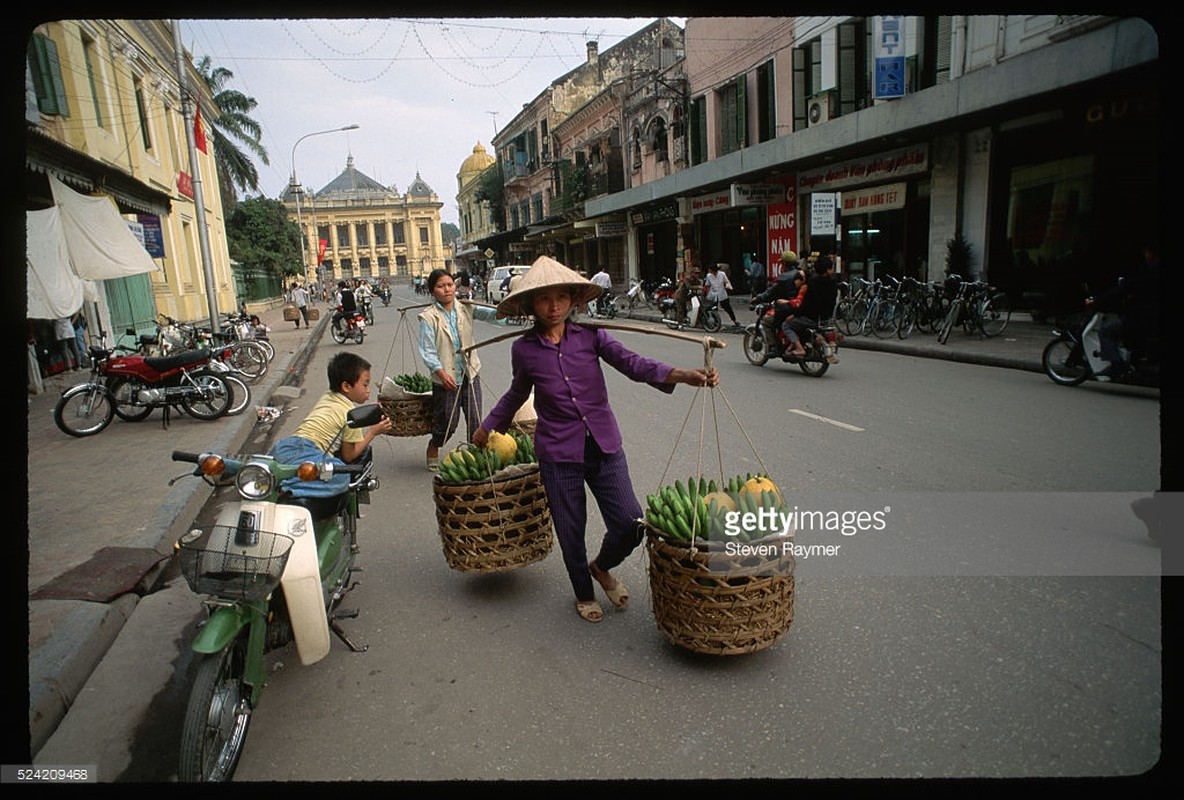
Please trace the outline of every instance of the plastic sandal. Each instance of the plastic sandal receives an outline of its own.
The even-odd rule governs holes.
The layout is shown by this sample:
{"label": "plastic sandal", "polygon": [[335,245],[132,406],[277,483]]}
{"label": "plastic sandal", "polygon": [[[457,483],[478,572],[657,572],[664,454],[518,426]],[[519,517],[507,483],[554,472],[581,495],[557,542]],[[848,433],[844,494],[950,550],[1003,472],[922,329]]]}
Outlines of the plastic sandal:
{"label": "plastic sandal", "polygon": [[593,600],[591,601],[576,601],[576,610],[580,617],[586,621],[592,623],[598,623],[602,621],[603,617],[603,611],[598,601]]}

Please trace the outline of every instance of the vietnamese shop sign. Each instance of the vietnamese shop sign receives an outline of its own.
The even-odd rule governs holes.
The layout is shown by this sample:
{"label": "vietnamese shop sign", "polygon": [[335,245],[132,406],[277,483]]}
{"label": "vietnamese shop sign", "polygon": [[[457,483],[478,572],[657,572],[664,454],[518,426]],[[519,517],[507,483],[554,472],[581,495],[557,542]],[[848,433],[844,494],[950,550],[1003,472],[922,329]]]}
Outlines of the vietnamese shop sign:
{"label": "vietnamese shop sign", "polygon": [[779,203],[786,202],[786,186],[778,184],[737,184],[731,184],[730,203],[735,206],[748,205],[767,205],[771,203]]}
{"label": "vietnamese shop sign", "polygon": [[841,213],[845,216],[876,211],[899,209],[904,207],[906,194],[906,184],[901,182],[882,186],[843,192],[841,197],[842,207]]}
{"label": "vietnamese shop sign", "polygon": [[899,98],[905,95],[904,16],[875,16],[873,20],[874,64],[874,98],[879,99]]}
{"label": "vietnamese shop sign", "polygon": [[816,191],[830,191],[847,187],[877,183],[910,175],[923,173],[928,170],[928,144],[922,143],[887,152],[802,172],[799,177],[799,191],[805,193]]}
{"label": "vietnamese shop sign", "polygon": [[731,206],[731,194],[729,190],[722,191],[696,197],[691,199],[691,214],[698,214],[718,210]]}
{"label": "vietnamese shop sign", "polygon": [[657,207],[631,212],[630,219],[634,226],[677,219],[679,215],[679,206],[677,200]]}
{"label": "vietnamese shop sign", "polygon": [[141,228],[144,247],[153,258],[165,258],[162,229],[159,215],[151,214],[137,214],[137,221]]}

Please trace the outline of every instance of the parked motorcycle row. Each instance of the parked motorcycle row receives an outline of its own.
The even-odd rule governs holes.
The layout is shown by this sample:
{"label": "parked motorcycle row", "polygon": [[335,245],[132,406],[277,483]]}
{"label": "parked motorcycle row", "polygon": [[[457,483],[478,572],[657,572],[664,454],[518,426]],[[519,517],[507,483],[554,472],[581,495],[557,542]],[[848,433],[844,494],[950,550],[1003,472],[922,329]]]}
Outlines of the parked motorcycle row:
{"label": "parked motorcycle row", "polygon": [[178,411],[199,420],[211,421],[242,412],[251,402],[249,383],[258,380],[265,373],[275,350],[254,339],[243,339],[237,315],[230,315],[218,337],[223,343],[212,344],[213,334],[164,317],[156,335],[138,334],[131,328],[124,333],[135,338],[136,345],[102,343],[89,349],[91,372],[88,380],[64,390],[54,409],[54,422],[62,432],[75,437],[93,436],[105,430],[116,416],[131,423],[145,420],[157,409],[162,409],[162,424],[167,427],[172,413]]}

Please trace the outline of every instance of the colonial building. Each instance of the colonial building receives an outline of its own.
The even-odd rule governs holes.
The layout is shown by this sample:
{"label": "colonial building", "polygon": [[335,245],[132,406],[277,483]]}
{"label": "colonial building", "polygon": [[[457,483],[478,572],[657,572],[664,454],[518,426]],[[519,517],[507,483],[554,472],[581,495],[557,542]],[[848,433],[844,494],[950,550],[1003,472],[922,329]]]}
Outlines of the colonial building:
{"label": "colonial building", "polygon": [[730,263],[734,280],[755,254],[776,274],[782,250],[836,254],[843,277],[910,276],[933,280],[943,276],[948,244],[958,236],[971,246],[970,273],[1007,289],[1018,304],[1040,311],[1085,282],[1106,286],[1146,239],[1160,236],[1162,219],[1162,135],[1159,39],[1144,19],[1090,15],[851,16],[847,17],[690,18],[685,33],[687,162],[671,158],[665,176],[645,166],[645,127],[635,126],[643,156],[624,165],[631,185],[611,195],[588,198],[583,210],[590,219],[628,215],[627,272],[642,275],[654,224],[675,215],[681,250]]}
{"label": "colonial building", "polygon": [[[210,95],[186,51],[178,60],[172,26],[169,20],[59,20],[37,25],[27,43],[25,164],[26,210],[34,212],[55,206],[50,176],[76,192],[110,197],[126,227],[133,229],[158,269],[140,274],[101,280],[101,293],[83,305],[91,332],[121,332],[126,328],[151,329],[159,312],[186,321],[209,321],[211,298],[218,312],[237,308],[212,145],[205,123],[199,125],[194,173],[187,134],[197,101],[206,120],[217,114]],[[185,66],[184,86],[177,79],[179,59]],[[202,209],[194,205],[195,187],[200,190]]]}
{"label": "colonial building", "polygon": [[487,257],[475,243],[493,235],[499,230],[489,199],[483,196],[482,185],[486,171],[496,166],[496,160],[486,150],[479,141],[462,164],[457,175],[458,191],[456,198],[459,211],[460,242],[456,255],[458,267],[472,271],[485,272]]}
{"label": "colonial building", "polygon": [[659,19],[601,54],[596,42],[588,42],[586,62],[553,81],[494,137],[493,142],[504,180],[504,234],[487,240],[501,263],[528,263],[541,254],[553,255],[577,268],[607,267],[611,274],[623,275],[625,266],[624,214],[583,227],[583,202],[593,194],[611,194],[625,187],[625,162],[621,118],[624,99],[636,81],[674,62],[682,47],[682,30],[669,20]]}
{"label": "colonial building", "polygon": [[331,285],[340,279],[426,276],[432,269],[448,267],[453,251],[441,242],[440,210],[444,204],[418,174],[401,195],[394,186],[384,186],[356,169],[350,154],[343,172],[318,191],[302,194],[299,216],[296,205],[296,187],[289,185],[279,199],[289,208],[293,220],[301,223],[306,241],[307,270],[310,277]]}

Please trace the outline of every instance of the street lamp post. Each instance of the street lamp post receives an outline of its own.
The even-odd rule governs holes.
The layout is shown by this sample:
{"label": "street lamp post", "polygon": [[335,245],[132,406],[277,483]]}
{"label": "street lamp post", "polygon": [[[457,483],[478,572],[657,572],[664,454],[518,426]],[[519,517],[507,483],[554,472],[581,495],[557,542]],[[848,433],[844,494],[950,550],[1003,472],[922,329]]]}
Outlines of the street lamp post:
{"label": "street lamp post", "polygon": [[352,124],[338,128],[314,132],[306,134],[297,139],[293,146],[291,159],[292,167],[292,173],[290,189],[296,196],[296,206],[301,247],[302,261],[302,267],[305,272],[305,283],[310,284],[309,271],[306,250],[306,233],[303,227],[300,201],[303,190],[297,180],[296,173],[295,156],[297,147],[303,140],[313,136],[357,129],[361,126],[357,124]]}

